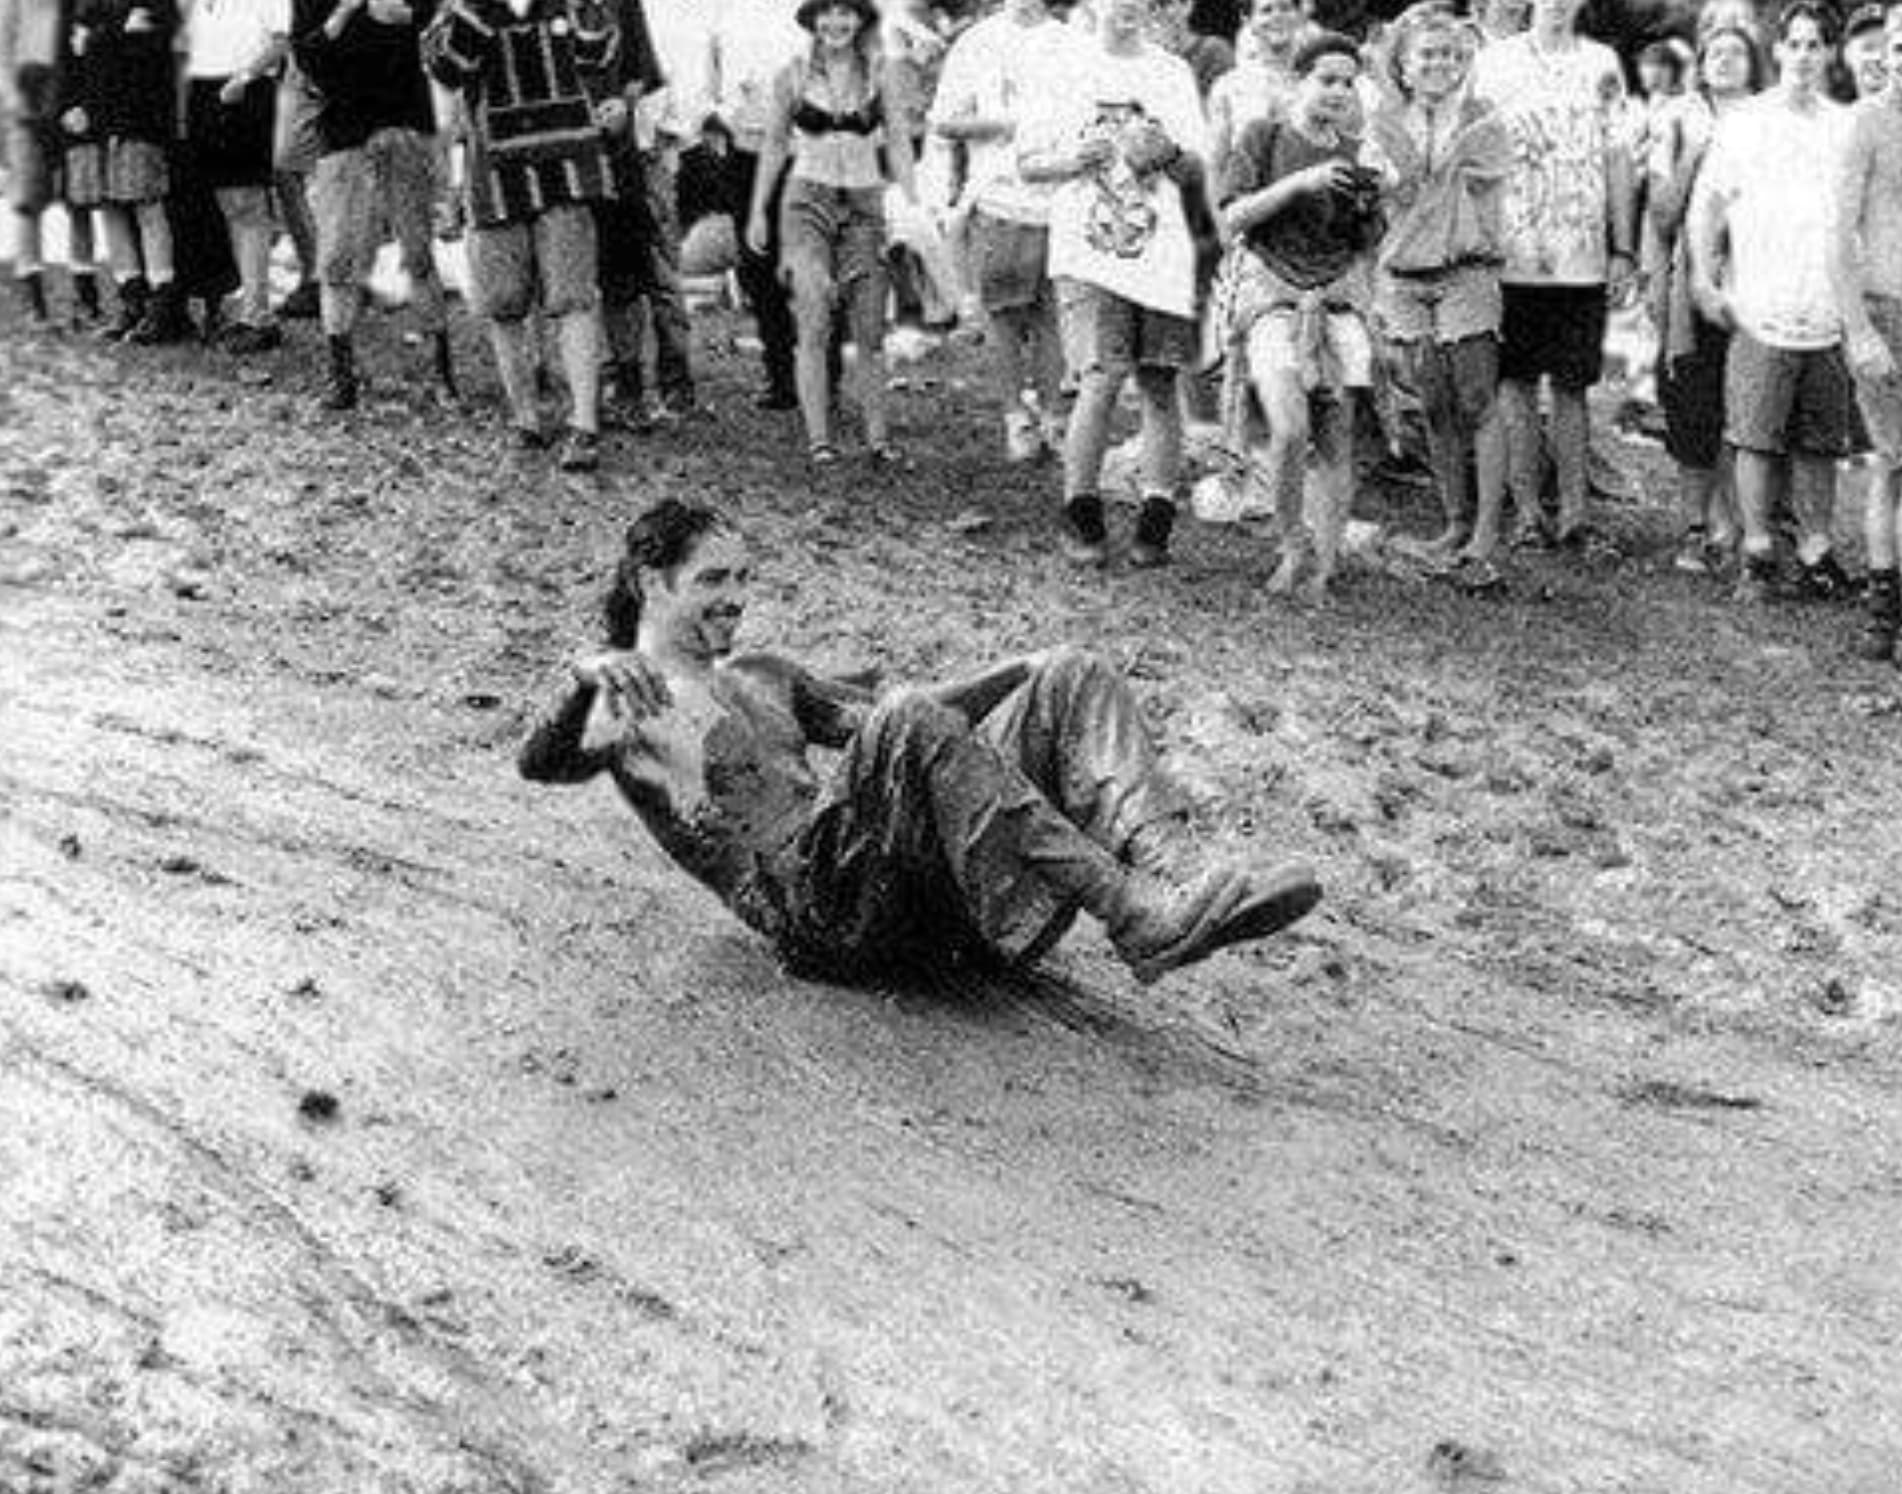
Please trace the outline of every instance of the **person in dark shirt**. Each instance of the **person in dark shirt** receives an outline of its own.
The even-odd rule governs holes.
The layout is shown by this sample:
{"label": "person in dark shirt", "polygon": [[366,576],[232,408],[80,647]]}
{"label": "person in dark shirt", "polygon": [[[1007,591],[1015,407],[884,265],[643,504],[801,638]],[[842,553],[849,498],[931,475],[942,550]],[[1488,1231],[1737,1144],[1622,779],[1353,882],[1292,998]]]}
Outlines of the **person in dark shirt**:
{"label": "person in dark shirt", "polygon": [[317,229],[322,324],[328,341],[330,368],[322,404],[334,412],[354,408],[360,395],[353,334],[385,224],[399,246],[420,321],[433,340],[436,375],[449,395],[455,391],[443,288],[434,263],[432,211],[438,160],[433,105],[420,54],[420,33],[434,15],[434,0],[296,0],[292,50],[319,99],[316,123],[320,154],[309,187]]}
{"label": "person in dark shirt", "polygon": [[[1309,595],[1318,602],[1330,583],[1352,491],[1353,390],[1371,386],[1372,346],[1366,323],[1367,260],[1379,237],[1378,182],[1357,161],[1359,53],[1354,42],[1341,33],[1324,32],[1307,43],[1295,55],[1296,95],[1289,117],[1258,119],[1247,127],[1224,168],[1221,190],[1224,226],[1246,246],[1233,278],[1228,326],[1232,349],[1241,351],[1270,430],[1269,465],[1283,540],[1283,556],[1269,588],[1278,594],[1292,590],[1313,548]],[[1312,537],[1302,517],[1303,475],[1310,440],[1319,461],[1324,497]]]}
{"label": "person in dark shirt", "polygon": [[[1081,910],[1102,920],[1115,951],[1145,983],[1240,940],[1264,937],[1306,915],[1322,896],[1312,869],[1297,863],[1270,869],[1219,863],[1195,872],[1177,792],[1158,769],[1156,751],[1124,678],[1085,652],[1062,649],[1005,663],[967,680],[873,698],[865,689],[820,676],[781,655],[733,653],[752,573],[745,541],[710,510],[668,499],[635,520],[607,605],[608,649],[576,659],[557,700],[533,730],[519,757],[526,778],[575,785],[606,772],[666,853],[800,968],[841,975],[972,958],[1023,965],[1049,950]],[[841,754],[827,772],[810,761],[813,747]]]}

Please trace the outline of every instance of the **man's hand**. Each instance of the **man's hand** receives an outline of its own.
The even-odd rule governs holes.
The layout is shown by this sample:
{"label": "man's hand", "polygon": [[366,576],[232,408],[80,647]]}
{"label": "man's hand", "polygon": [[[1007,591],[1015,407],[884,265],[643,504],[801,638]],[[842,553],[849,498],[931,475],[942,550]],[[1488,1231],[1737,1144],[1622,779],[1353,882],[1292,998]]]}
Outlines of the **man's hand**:
{"label": "man's hand", "polygon": [[664,711],[673,700],[664,677],[651,661],[634,650],[607,652],[577,660],[571,668],[577,683],[603,693],[612,714],[624,720],[637,721],[650,718]]}
{"label": "man's hand", "polygon": [[1608,304],[1613,309],[1623,309],[1632,304],[1637,297],[1637,280],[1633,258],[1627,251],[1613,249],[1608,260]]}
{"label": "man's hand", "polygon": [[1091,135],[1082,140],[1072,154],[1074,174],[1080,175],[1096,171],[1108,165],[1115,158],[1116,148],[1112,141],[1104,135]]}
{"label": "man's hand", "polygon": [[148,33],[156,29],[150,9],[139,5],[129,11],[124,24],[124,32],[129,35],[135,35]]}
{"label": "man's hand", "polygon": [[594,116],[597,126],[605,133],[611,136],[618,136],[627,132],[631,125],[632,115],[627,102],[622,97],[613,97],[604,100],[595,106]]}
{"label": "man's hand", "polygon": [[764,257],[768,252],[770,241],[770,234],[768,221],[764,212],[756,212],[749,216],[745,234],[745,244],[757,256]]}
{"label": "man's hand", "polygon": [[1169,165],[1180,152],[1161,125],[1153,119],[1146,119],[1122,136],[1122,154],[1131,171],[1139,177],[1149,176]]}
{"label": "man's hand", "polygon": [[1356,180],[1355,169],[1352,163],[1344,160],[1319,162],[1295,174],[1291,179],[1301,192],[1317,194],[1330,192],[1344,194],[1352,190]]}
{"label": "man's hand", "polygon": [[1881,335],[1872,328],[1865,327],[1850,333],[1847,340],[1846,355],[1852,372],[1859,380],[1869,383],[1881,383],[1898,378],[1898,367],[1895,356]]}
{"label": "man's hand", "polygon": [[379,24],[389,26],[404,26],[412,23],[415,13],[406,0],[367,0],[366,9],[371,19]]}
{"label": "man's hand", "polygon": [[90,42],[90,28],[82,25],[76,25],[71,28],[70,37],[70,46],[73,57],[84,57]]}
{"label": "man's hand", "polygon": [[226,105],[234,105],[240,101],[252,80],[251,75],[241,73],[228,78],[220,89],[218,95],[219,101]]}
{"label": "man's hand", "polygon": [[85,134],[88,128],[88,116],[84,108],[74,107],[65,111],[60,117],[60,124],[68,134],[77,136]]}

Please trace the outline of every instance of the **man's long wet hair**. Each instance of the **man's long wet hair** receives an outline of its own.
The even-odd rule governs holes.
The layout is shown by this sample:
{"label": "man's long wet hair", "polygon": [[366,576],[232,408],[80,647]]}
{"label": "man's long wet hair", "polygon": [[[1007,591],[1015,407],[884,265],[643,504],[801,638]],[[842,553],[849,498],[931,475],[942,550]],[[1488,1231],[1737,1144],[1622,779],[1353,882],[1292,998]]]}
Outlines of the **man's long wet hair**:
{"label": "man's long wet hair", "polygon": [[643,569],[669,570],[685,561],[706,534],[725,527],[725,520],[711,508],[670,498],[655,504],[639,516],[627,529],[624,550],[603,607],[608,646],[619,650],[636,647],[644,600],[639,574]]}

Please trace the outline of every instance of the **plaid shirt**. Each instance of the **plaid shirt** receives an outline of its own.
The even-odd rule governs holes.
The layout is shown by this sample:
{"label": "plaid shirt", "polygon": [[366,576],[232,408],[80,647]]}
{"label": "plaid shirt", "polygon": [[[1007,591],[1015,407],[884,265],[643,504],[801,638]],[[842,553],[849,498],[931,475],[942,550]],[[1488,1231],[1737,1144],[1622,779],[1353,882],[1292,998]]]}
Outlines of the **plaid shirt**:
{"label": "plaid shirt", "polygon": [[532,219],[553,207],[614,196],[608,153],[593,114],[595,97],[607,97],[620,36],[611,8],[600,0],[532,0],[521,15],[504,0],[449,0],[422,37],[424,63],[439,82],[462,93],[468,125],[468,194],[472,219],[480,227]]}

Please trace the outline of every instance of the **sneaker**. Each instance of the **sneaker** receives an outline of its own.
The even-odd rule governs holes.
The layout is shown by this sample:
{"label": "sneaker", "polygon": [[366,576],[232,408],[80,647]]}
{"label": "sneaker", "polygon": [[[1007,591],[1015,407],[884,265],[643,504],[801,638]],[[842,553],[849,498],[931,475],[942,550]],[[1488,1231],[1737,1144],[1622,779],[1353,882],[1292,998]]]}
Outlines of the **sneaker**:
{"label": "sneaker", "polygon": [[1802,564],[1799,576],[1799,595],[1805,600],[1827,603],[1853,600],[1858,589],[1832,552],[1826,552],[1817,562]]}
{"label": "sneaker", "polygon": [[257,355],[278,349],[283,343],[283,332],[275,323],[259,324],[240,323],[232,327],[219,343],[224,351],[234,356],[245,357]]}
{"label": "sneaker", "polygon": [[279,305],[277,313],[282,318],[296,320],[310,320],[320,316],[321,298],[318,283],[308,280],[299,283]]}
{"label": "sneaker", "polygon": [[1006,460],[1013,464],[1023,464],[1037,460],[1042,453],[1043,444],[1039,434],[1036,419],[1029,410],[1020,407],[1009,411],[1004,418]]}
{"label": "sneaker", "polygon": [[1774,599],[1776,590],[1777,568],[1774,555],[1745,553],[1735,593],[1736,601],[1747,604],[1764,604]]}
{"label": "sneaker", "polygon": [[1188,883],[1172,887],[1140,874],[1132,877],[1128,905],[1108,930],[1113,947],[1141,984],[1150,984],[1170,971],[1186,967],[1231,944],[1266,937],[1296,922],[1319,903],[1323,893],[1313,869],[1302,863],[1290,864],[1259,872],[1235,866],[1214,867]]}
{"label": "sneaker", "polygon": [[1108,560],[1107,532],[1102,500],[1094,495],[1083,495],[1068,500],[1063,507],[1059,544],[1065,559],[1075,565],[1098,567],[1106,565]]}
{"label": "sneaker", "polygon": [[557,458],[558,469],[565,472],[583,473],[596,471],[599,466],[599,439],[596,433],[570,427]]}
{"label": "sneaker", "polygon": [[1680,573],[1700,576],[1710,574],[1707,537],[1701,529],[1690,529],[1683,535],[1673,560],[1673,568]]}

